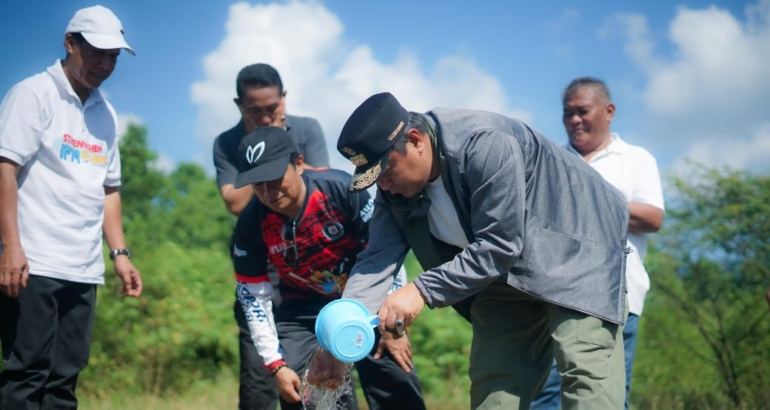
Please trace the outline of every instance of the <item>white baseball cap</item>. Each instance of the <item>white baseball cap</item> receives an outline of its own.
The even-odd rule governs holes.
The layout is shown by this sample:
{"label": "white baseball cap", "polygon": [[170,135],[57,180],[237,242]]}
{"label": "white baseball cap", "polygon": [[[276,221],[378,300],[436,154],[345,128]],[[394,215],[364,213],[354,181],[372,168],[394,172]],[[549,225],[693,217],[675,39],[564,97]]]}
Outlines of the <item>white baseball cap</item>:
{"label": "white baseball cap", "polygon": [[124,38],[122,24],[115,14],[109,9],[99,5],[81,9],[77,11],[67,26],[65,33],[80,33],[90,45],[98,49],[124,49],[132,55],[136,55],[134,51],[126,42]]}

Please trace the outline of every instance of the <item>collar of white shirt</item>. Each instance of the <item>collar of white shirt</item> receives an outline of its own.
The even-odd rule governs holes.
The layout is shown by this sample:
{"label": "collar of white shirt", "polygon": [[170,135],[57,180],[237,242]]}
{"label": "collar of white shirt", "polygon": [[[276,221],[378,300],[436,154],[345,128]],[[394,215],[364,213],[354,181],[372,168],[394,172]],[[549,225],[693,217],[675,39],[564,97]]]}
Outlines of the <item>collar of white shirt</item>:
{"label": "collar of white shirt", "polygon": [[[627,152],[628,148],[628,144],[621,139],[617,133],[611,133],[610,136],[611,140],[612,140],[610,144],[602,150],[594,155],[589,162],[592,162],[613,154],[621,154]],[[564,146],[567,150],[578,156],[582,156],[568,141]]]}
{"label": "collar of white shirt", "polygon": [[[71,98],[80,102],[80,99],[65,74],[63,69],[61,60],[57,59],[55,63],[47,69],[47,72],[51,77],[58,87],[65,91]],[[99,89],[92,89],[85,103],[84,106],[101,103],[103,98]]]}

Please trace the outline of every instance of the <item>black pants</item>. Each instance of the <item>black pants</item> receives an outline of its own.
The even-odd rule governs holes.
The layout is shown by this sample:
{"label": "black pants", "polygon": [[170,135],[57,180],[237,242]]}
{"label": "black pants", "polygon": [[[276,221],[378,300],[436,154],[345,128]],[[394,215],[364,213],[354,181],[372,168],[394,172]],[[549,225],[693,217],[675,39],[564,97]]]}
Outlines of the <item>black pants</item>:
{"label": "black pants", "polygon": [[79,372],[88,364],[95,309],[96,285],[72,282],[30,275],[26,288],[20,289],[18,298],[11,298],[0,292],[0,334],[4,368],[0,375],[0,410],[77,409],[77,401],[75,391]]}
{"label": "black pants", "polygon": [[[412,410],[425,410],[420,385],[415,369],[408,373],[404,372],[387,352],[378,360],[373,360],[373,353],[355,364],[366,400],[371,410],[407,409]],[[289,366],[302,378],[306,366],[315,349],[319,345],[315,333],[315,321],[318,313],[327,301],[315,305],[307,301],[294,302],[285,300],[274,315],[284,358]],[[358,406],[354,394],[342,401],[348,410],[357,410]],[[281,399],[281,410],[302,410],[302,403],[290,404]],[[375,330],[376,335],[375,350],[379,337],[379,333]]]}

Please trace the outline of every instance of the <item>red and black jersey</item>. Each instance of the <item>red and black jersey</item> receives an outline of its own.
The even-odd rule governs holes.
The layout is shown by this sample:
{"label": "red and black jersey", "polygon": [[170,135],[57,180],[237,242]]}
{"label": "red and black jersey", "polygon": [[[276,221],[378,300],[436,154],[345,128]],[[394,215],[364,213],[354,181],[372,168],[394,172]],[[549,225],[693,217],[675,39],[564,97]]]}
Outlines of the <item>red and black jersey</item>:
{"label": "red and black jersey", "polygon": [[283,298],[339,298],[345,286],[349,272],[355,263],[357,254],[364,249],[368,240],[368,222],[371,217],[374,205],[370,195],[366,191],[355,193],[348,192],[350,175],[340,170],[304,170],[303,179],[307,187],[306,196],[300,215],[296,220],[270,210],[255,197],[239,216],[233,238],[233,261],[237,279],[242,282],[253,283],[268,281],[268,263],[275,267],[280,281],[278,287]]}

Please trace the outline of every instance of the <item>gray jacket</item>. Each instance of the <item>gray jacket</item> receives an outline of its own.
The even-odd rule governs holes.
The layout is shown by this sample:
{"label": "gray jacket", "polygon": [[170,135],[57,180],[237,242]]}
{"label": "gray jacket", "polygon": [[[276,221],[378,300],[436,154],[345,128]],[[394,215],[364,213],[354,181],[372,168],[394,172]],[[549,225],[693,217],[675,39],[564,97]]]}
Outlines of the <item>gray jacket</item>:
{"label": "gray jacket", "polygon": [[[449,306],[474,295],[505,274],[509,285],[543,300],[616,323],[624,323],[625,293],[625,248],[629,216],[627,204],[619,192],[581,159],[567,152],[520,121],[489,112],[437,108],[427,114],[435,121],[439,150],[445,158],[442,176],[470,244],[450,261],[420,274],[415,283],[426,298],[431,308]],[[410,217],[426,214],[429,200],[410,209],[393,208],[379,191],[370,228],[370,241],[351,272],[343,297],[361,300],[372,313],[377,311],[409,249],[403,229]]]}

